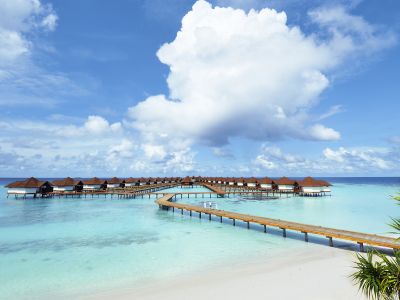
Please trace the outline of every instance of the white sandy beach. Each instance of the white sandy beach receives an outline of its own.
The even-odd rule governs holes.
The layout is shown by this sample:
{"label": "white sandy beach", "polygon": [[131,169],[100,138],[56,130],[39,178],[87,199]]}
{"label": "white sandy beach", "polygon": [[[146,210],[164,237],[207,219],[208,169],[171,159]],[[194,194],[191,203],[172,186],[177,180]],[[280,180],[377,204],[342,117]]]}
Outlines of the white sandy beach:
{"label": "white sandy beach", "polygon": [[135,287],[106,292],[82,298],[86,300],[125,299],[142,299],[146,300],[161,299],[228,299],[232,300],[237,299],[243,300],[247,298],[258,299],[296,299],[300,300],[321,299],[352,299],[366,299],[352,283],[351,279],[347,276],[351,275],[354,258],[354,252],[323,246],[310,245],[307,248],[277,257],[261,257],[256,261],[246,262],[242,261],[230,266],[210,270],[206,272],[192,276],[187,276],[144,285],[140,287]]}

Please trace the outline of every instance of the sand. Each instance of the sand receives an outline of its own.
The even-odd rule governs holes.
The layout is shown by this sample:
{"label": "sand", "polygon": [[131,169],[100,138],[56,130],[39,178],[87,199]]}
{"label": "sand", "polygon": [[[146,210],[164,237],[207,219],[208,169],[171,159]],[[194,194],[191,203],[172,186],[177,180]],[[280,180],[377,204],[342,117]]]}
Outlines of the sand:
{"label": "sand", "polygon": [[141,299],[145,300],[162,299],[166,300],[173,299],[227,299],[231,300],[240,299],[296,299],[300,300],[323,299],[347,299],[351,300],[366,299],[353,284],[349,276],[353,272],[352,268],[355,257],[355,252],[311,244],[305,248],[278,256],[261,257],[256,260],[238,262],[232,265],[208,270],[200,274],[179,277],[147,284],[137,287],[130,287],[113,291],[108,291],[82,298],[86,300],[124,299]]}

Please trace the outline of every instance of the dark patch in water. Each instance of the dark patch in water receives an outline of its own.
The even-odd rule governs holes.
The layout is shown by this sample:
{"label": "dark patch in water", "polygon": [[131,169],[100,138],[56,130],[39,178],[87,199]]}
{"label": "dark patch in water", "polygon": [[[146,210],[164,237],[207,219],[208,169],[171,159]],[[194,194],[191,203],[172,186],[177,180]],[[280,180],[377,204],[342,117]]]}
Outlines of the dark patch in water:
{"label": "dark patch in water", "polygon": [[58,252],[68,250],[72,248],[82,248],[87,247],[100,249],[108,247],[136,245],[142,245],[147,243],[160,241],[156,234],[151,235],[147,234],[145,235],[128,235],[116,237],[104,237],[95,236],[88,238],[76,238],[40,240],[32,240],[16,243],[4,243],[0,244],[0,254],[8,254],[23,251],[28,251],[32,253],[37,253],[43,251],[49,251]]}

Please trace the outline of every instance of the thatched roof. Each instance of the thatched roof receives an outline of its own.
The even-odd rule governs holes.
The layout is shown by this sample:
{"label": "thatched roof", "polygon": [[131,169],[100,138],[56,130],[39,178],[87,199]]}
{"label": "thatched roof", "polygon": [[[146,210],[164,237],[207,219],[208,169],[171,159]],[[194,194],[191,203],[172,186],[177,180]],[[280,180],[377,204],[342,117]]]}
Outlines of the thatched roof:
{"label": "thatched roof", "polygon": [[257,181],[257,178],[253,177],[249,178],[245,178],[244,181],[244,182],[249,183],[257,183],[258,179]]}
{"label": "thatched roof", "polygon": [[303,187],[317,187],[328,186],[332,185],[328,182],[323,180],[317,180],[311,177],[307,177],[300,181],[298,181],[298,184]]}
{"label": "thatched roof", "polygon": [[182,179],[181,183],[191,183],[192,181],[190,177],[187,176],[183,179]]}
{"label": "thatched roof", "polygon": [[114,177],[108,180],[107,181],[108,184],[119,184],[125,182],[125,181],[120,179],[116,177]]}
{"label": "thatched roof", "polygon": [[139,179],[138,178],[134,178],[130,177],[126,179],[125,178],[125,183],[134,183],[139,182]]}
{"label": "thatched roof", "polygon": [[290,179],[286,177],[283,177],[279,178],[280,179],[274,181],[276,184],[281,185],[294,185],[295,183],[295,181]]}
{"label": "thatched roof", "polygon": [[98,177],[94,177],[91,179],[85,180],[84,179],[83,184],[88,185],[98,185],[107,184],[107,181],[102,179],[96,178]]}
{"label": "thatched roof", "polygon": [[258,179],[258,183],[261,184],[271,184],[275,182],[270,178],[268,177],[263,177],[265,178]]}
{"label": "thatched roof", "polygon": [[52,184],[55,186],[60,186],[58,187],[67,186],[73,186],[77,185],[82,184],[82,181],[80,180],[76,180],[70,177],[68,177],[66,178],[52,181]]}
{"label": "thatched roof", "polygon": [[6,187],[9,188],[39,188],[47,184],[51,186],[51,185],[52,184],[47,181],[41,181],[33,177],[32,177],[23,181],[19,181],[13,182],[7,185]]}

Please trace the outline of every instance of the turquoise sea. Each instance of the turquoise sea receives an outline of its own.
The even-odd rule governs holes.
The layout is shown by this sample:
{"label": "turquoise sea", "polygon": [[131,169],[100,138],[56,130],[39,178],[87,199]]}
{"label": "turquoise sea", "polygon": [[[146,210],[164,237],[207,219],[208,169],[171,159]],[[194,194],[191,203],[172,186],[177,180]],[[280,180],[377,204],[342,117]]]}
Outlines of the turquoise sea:
{"label": "turquoise sea", "polygon": [[[170,278],[174,276],[200,272],[223,264],[276,254],[287,249],[299,249],[307,246],[300,235],[291,232],[285,240],[278,231],[270,231],[277,234],[263,234],[261,227],[247,230],[243,223],[233,227],[228,219],[223,224],[185,215],[159,210],[153,198],[122,199],[112,198],[34,199],[18,200],[6,197],[4,186],[10,180],[0,180],[0,299],[71,299],[77,296],[105,290],[137,285],[152,280]],[[217,204],[218,208],[287,220],[379,234],[385,234],[392,231],[387,224],[392,216],[400,216],[400,209],[390,197],[400,190],[400,178],[328,178],[333,183],[332,196],[309,198],[294,197],[272,200],[237,197],[212,199]],[[193,198],[184,198],[177,201],[199,204],[210,199]],[[311,242],[327,244],[326,240],[311,238]],[[335,242],[337,247],[350,247],[344,242]],[[189,191],[201,191],[205,188],[196,188]],[[178,191],[182,189],[175,188],[169,190]]]}

